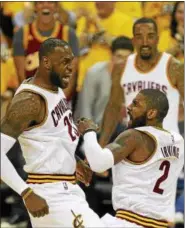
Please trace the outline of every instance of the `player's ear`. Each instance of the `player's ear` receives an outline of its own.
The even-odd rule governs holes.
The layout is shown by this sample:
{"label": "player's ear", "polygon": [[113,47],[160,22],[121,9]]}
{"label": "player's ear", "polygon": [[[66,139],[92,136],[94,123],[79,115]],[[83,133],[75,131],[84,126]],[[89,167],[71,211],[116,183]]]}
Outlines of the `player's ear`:
{"label": "player's ear", "polygon": [[151,120],[152,119],[156,118],[157,117],[157,113],[158,113],[157,109],[150,109],[147,113],[147,119]]}
{"label": "player's ear", "polygon": [[43,64],[45,68],[49,71],[51,70],[51,62],[47,56],[44,56],[43,59]]}

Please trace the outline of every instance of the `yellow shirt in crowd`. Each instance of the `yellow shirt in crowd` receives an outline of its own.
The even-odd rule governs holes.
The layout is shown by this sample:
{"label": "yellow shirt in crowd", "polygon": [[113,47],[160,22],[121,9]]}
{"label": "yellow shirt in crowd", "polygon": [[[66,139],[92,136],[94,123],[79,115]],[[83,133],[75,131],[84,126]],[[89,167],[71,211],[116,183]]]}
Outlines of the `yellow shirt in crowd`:
{"label": "yellow shirt in crowd", "polygon": [[[170,29],[166,29],[168,30],[165,30],[161,33],[158,46],[159,50],[162,52],[166,51],[172,48],[177,45],[178,45],[177,40],[172,37],[171,34]],[[174,56],[182,62],[184,62],[184,57],[183,53],[180,53],[176,56]]]}
{"label": "yellow shirt in crowd", "polygon": [[16,75],[16,71],[13,59],[12,57],[10,58],[5,62],[2,62],[1,60],[1,96],[5,91],[6,93],[6,91],[8,87],[13,88],[17,88],[18,84],[17,76]]}
{"label": "yellow shirt in crowd", "polygon": [[171,17],[171,13],[169,12],[167,12],[169,7],[175,4],[173,3],[175,2],[150,2],[148,1],[143,3],[143,12],[145,17],[149,17],[155,19],[158,26],[159,33],[160,33],[164,30],[168,28],[169,28]]}
{"label": "yellow shirt in crowd", "polygon": [[[123,35],[131,38],[132,37],[132,33],[133,19],[125,14],[124,14],[117,10],[115,10],[112,15],[105,19],[100,19],[99,22],[102,28],[104,28],[107,34],[108,35],[112,37],[117,37]],[[110,60],[111,54],[110,50],[107,46],[98,44],[94,44],[91,48],[88,54],[88,55],[82,57],[80,62],[79,71],[79,75],[77,85],[77,90],[80,91],[81,87],[82,87],[85,75],[88,69],[97,62],[102,61],[106,61]],[[77,34],[79,35],[84,31],[85,25],[85,20],[86,19],[82,18],[78,21],[77,28]],[[89,32],[95,32],[96,30],[93,24],[89,28]]]}
{"label": "yellow shirt in crowd", "polygon": [[137,19],[143,17],[143,13],[142,2],[125,2],[121,1],[123,2],[116,2],[116,9],[125,14],[126,14],[134,19]]}
{"label": "yellow shirt in crowd", "polygon": [[24,6],[25,2],[2,2],[3,9],[3,13],[6,15],[13,15],[13,16],[17,13],[23,10],[24,8]]}

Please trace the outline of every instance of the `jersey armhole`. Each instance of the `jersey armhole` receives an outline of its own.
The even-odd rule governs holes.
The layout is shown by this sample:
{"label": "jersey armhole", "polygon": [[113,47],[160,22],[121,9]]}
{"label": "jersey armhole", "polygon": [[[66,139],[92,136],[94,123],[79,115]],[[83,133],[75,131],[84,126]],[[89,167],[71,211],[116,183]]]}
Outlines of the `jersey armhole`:
{"label": "jersey armhole", "polygon": [[42,94],[36,91],[29,89],[24,89],[22,90],[15,95],[17,95],[23,92],[30,92],[34,94],[39,95],[43,100],[45,104],[45,107],[46,111],[45,116],[41,122],[41,123],[35,125],[27,128],[23,131],[27,131],[26,132],[33,129],[43,126],[47,119],[48,115],[48,103],[46,97]]}
{"label": "jersey armhole", "polygon": [[146,134],[148,136],[154,141],[155,145],[154,151],[153,151],[149,157],[145,160],[141,162],[135,162],[128,160],[130,159],[125,159],[125,161],[131,164],[136,165],[142,165],[146,163],[150,160],[152,159],[155,154],[157,150],[158,144],[157,146],[157,141],[156,137],[149,133],[150,132],[144,131],[140,131],[138,129],[134,129],[140,132],[141,133]]}

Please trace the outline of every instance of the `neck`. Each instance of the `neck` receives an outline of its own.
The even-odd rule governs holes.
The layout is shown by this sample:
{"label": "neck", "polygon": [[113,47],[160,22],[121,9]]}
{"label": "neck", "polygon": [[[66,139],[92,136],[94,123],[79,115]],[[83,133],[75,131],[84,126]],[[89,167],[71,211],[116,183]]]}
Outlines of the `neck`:
{"label": "neck", "polygon": [[139,69],[143,70],[147,70],[153,68],[155,66],[159,59],[161,55],[161,53],[157,51],[155,55],[153,55],[150,59],[146,60],[142,59],[141,56],[137,55],[136,58],[136,65]]}
{"label": "neck", "polygon": [[38,18],[36,21],[36,25],[37,29],[39,29],[41,31],[45,31],[52,30],[54,27],[55,23],[54,18],[48,23],[44,23]]}
{"label": "neck", "polygon": [[[49,79],[49,77],[48,73],[42,70],[43,69],[38,69],[32,82],[34,83],[32,84],[34,84],[41,87],[45,89],[48,89],[54,91],[58,91],[58,87],[54,85],[52,85]],[[44,74],[47,77],[43,77]]]}
{"label": "neck", "polygon": [[151,126],[159,128],[163,128],[162,122],[153,121],[149,121],[146,125],[147,126]]}

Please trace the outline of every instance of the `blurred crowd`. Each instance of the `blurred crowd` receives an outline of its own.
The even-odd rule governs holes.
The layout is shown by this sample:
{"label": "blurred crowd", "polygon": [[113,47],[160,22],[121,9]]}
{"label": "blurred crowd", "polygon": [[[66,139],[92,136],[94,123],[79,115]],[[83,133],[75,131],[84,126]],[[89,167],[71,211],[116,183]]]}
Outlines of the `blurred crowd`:
{"label": "blurred crowd", "polygon": [[[159,33],[159,51],[166,52],[171,54],[184,63],[184,2],[84,2],[1,2],[0,12],[1,16],[0,26],[1,47],[1,119],[4,115],[5,111],[17,88],[23,80],[34,75],[38,66],[38,52],[40,43],[50,37],[54,37],[62,39],[70,43],[74,56],[73,78],[66,94],[68,99],[71,104],[75,117],[82,115],[90,116],[95,122],[101,125],[104,111],[110,94],[111,84],[111,73],[115,60],[119,58],[124,58],[134,52],[131,39],[133,26],[134,21],[142,17],[147,17],[152,18],[157,22]],[[30,227],[28,216],[19,196],[1,182],[1,215],[3,219],[1,223],[1,227]],[[91,208],[101,216],[107,212],[112,212],[111,199],[111,173],[94,174],[92,183],[90,187],[86,188],[82,186],[87,194],[87,199]],[[182,174],[177,185],[176,216],[176,227],[183,226],[184,198],[184,180]],[[24,160],[21,153],[20,147],[17,143],[11,150],[8,156],[23,179],[26,179],[26,174],[23,170]],[[179,110],[179,127],[181,134],[184,134],[184,111],[182,103],[180,101]],[[124,112],[113,138],[126,127],[124,120],[125,114]],[[77,148],[77,153],[82,153]]]}

